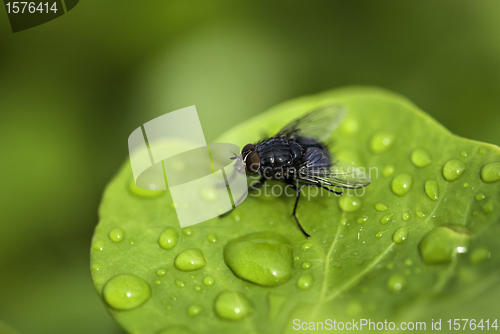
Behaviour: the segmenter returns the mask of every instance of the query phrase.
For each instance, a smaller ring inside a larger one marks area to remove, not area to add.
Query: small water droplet
[[[189,227],[184,227],[186,228],[182,228],[182,233],[186,236],[190,236],[194,234],[194,232],[193,228]]]
[[[422,240],[419,245],[419,250],[423,260],[427,263],[441,263],[450,262],[457,253],[466,253],[470,242],[470,236],[465,227],[460,225],[454,225],[452,226],[439,226],[431,230]]]
[[[92,263],[91,269],[92,271],[97,272],[101,270],[102,266],[102,264],[98,263],[94,263],[93,265]]]
[[[393,235],[393,242],[400,244],[404,242],[408,237],[409,231],[409,227],[407,226],[403,226],[405,227],[401,227],[396,230]]]
[[[388,281],[387,286],[389,290],[396,293],[401,291],[406,284],[406,278],[401,275],[395,274],[390,277]]]
[[[195,277],[195,275],[190,275],[189,277],[192,279],[196,278]]]
[[[463,185],[465,188],[469,186],[469,183],[465,182]]]
[[[341,209],[345,212],[354,212],[358,210],[361,206],[361,199],[355,196],[351,196],[345,195],[341,197],[340,197],[338,202],[340,209]]]
[[[358,223],[356,224],[362,224],[366,222],[368,218],[367,216],[361,216],[363,217],[359,217],[356,222]]]
[[[129,239],[129,244],[132,245],[134,244],[135,240],[133,239]]]
[[[160,280],[156,280],[155,283],[157,285],[161,285],[162,281]]]
[[[416,211],[416,213],[417,217],[422,218],[426,217],[425,216],[425,213],[421,211]]]
[[[159,276],[163,276],[166,275],[167,271],[166,269],[161,269],[157,270],[156,274]]]
[[[196,270],[202,268],[207,264],[203,254],[200,249],[192,248],[194,249],[189,249],[184,251],[178,255],[175,259],[174,264],[177,269],[184,271],[191,271]]]
[[[100,240],[95,241],[92,245],[92,249],[98,251],[102,251],[104,248],[104,241]]]
[[[357,132],[359,128],[359,126],[356,120],[347,118],[344,122],[343,121],[341,126],[343,131],[348,134],[353,134]]]
[[[151,189],[151,190],[139,188],[136,184],[133,178],[129,184],[129,191],[134,195],[138,197],[147,198],[155,198],[161,196],[165,193],[165,191],[159,190],[155,190]],[[154,188],[157,188],[154,186],[153,184]]]
[[[465,151],[461,151],[460,155],[462,156],[460,157],[466,158],[468,155],[466,151],[464,150]]]
[[[416,149],[412,152],[411,156],[411,160],[414,165],[418,167],[424,167],[429,165],[432,161],[431,155],[430,154],[427,150],[423,149]]]
[[[207,286],[213,286],[215,283],[215,279],[213,277],[209,276],[208,276],[203,279],[203,283]]]
[[[176,280],[175,283],[178,287],[183,288],[187,285],[186,284],[183,280]]]
[[[385,232],[386,231],[381,231],[377,232],[375,236],[376,236],[377,239],[381,239]]]
[[[252,304],[245,295],[234,291],[223,291],[216,299],[214,305],[215,312],[219,317],[223,319],[235,321],[239,321],[243,319],[249,315],[254,312],[254,308]]]
[[[173,249],[176,245],[178,240],[178,234],[176,230],[172,228],[168,228],[163,231],[158,240],[159,245],[165,250],[169,250]]]
[[[494,203],[493,199],[489,199],[483,206],[482,209],[484,213],[489,214],[493,212],[494,210]]]
[[[414,263],[413,262],[411,259],[407,258],[404,262],[404,263],[406,266],[410,266]]]
[[[214,243],[218,241],[218,238],[216,234],[214,233],[209,233],[207,237],[208,241],[212,243]]]
[[[435,180],[427,180],[425,183],[425,191],[428,197],[432,200],[437,200],[439,195],[439,189],[438,182]]]
[[[402,216],[402,218],[404,221],[408,221],[411,217],[411,214],[408,212],[404,212]]]
[[[394,214],[392,213],[384,215],[381,219],[380,222],[380,223],[384,225],[390,222]]]
[[[294,261],[296,261],[300,260],[300,257],[299,256],[295,256],[294,259]]]
[[[193,317],[199,315],[203,310],[202,306],[198,305],[193,305],[188,308],[188,316]]]
[[[311,267],[311,263],[308,261],[307,261],[303,263],[302,266],[303,269],[309,269]]]
[[[391,187],[392,191],[397,195],[402,197],[406,195],[410,190],[413,183],[413,178],[410,174],[406,173],[402,173],[395,177],[392,182]]]
[[[387,204],[383,203],[377,203],[376,202],[375,207],[376,210],[381,212],[389,210],[388,209],[388,208]]]
[[[305,242],[307,243],[302,244],[301,249],[302,251],[306,251],[312,248],[313,246],[313,244],[309,242]]]
[[[314,278],[312,274],[305,274],[301,276],[297,282],[297,287],[303,290],[307,290],[311,288],[313,283],[314,283]]]
[[[390,176],[395,172],[395,168],[394,165],[387,165],[383,170],[383,174],[385,177],[389,177]]]
[[[111,240],[116,243],[122,242],[125,234],[124,230],[120,228],[115,228],[111,230],[110,231],[108,235]]]
[[[224,248],[224,260],[235,275],[242,279],[264,286],[273,286],[281,284],[289,280],[293,274],[293,267],[292,263],[293,255],[293,249],[290,243],[283,237],[275,233],[269,232],[261,232],[251,234],[229,241]]]
[[[346,226],[348,219],[347,221],[347,217],[342,217],[340,221],[340,223],[342,226]]]
[[[137,276],[129,274],[121,274],[110,279],[105,285],[103,289],[103,296],[106,303],[112,308],[116,310],[127,310],[135,308],[141,305],[151,297],[151,290],[149,284],[143,279]]]
[[[485,195],[482,193],[478,193],[475,197],[476,201],[481,201],[485,199]]]
[[[194,290],[198,292],[202,290],[202,287],[200,285],[196,285],[195,287],[194,285]]]
[[[451,159],[444,164],[442,171],[443,177],[448,181],[454,181],[460,178],[460,177],[464,172],[466,169],[466,164],[463,162],[459,160],[455,159]]]
[[[492,183],[500,180],[500,162],[495,162],[484,165],[481,170],[481,178],[484,182],[488,183]]]
[[[231,214],[229,215],[237,222],[239,222],[241,218],[241,214],[240,210],[236,208],[237,209],[232,210]]]
[[[481,247],[482,248],[478,248],[471,252],[470,259],[469,257],[470,262],[474,264],[478,264],[483,262],[491,257],[491,253],[490,252],[487,248]]]
[[[377,153],[382,153],[386,151],[390,148],[394,141],[394,135],[390,133],[386,132],[382,132],[373,136],[370,143],[370,148],[372,152]]]

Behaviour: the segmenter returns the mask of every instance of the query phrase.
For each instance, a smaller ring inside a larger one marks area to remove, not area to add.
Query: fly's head
[[[243,159],[243,163],[245,167],[245,170],[247,174],[254,174],[258,172],[260,167],[260,161],[258,153],[255,150],[255,145],[253,144],[246,144],[242,150],[242,154],[241,155]]]

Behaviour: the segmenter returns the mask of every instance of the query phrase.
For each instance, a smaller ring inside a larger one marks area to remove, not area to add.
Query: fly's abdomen
[[[268,168],[277,168],[290,166],[294,161],[300,157],[302,153],[302,149],[300,145],[295,142],[284,139],[271,139],[271,140],[263,142],[256,146],[256,150],[259,155],[260,159],[261,167]]]

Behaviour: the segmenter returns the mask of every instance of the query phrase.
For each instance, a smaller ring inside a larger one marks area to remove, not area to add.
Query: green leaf
[[[299,204],[298,213],[302,225],[312,236],[308,241],[297,227],[291,215],[295,197],[264,195],[280,183],[272,183],[257,196],[250,196],[228,216],[181,229],[168,192],[139,192],[133,185],[130,164],[126,163],[106,189],[100,210],[100,219],[92,242],[91,257],[92,278],[97,291],[118,323],[130,333],[156,333],[161,331],[191,333],[270,333],[295,332],[293,320],[310,321],[365,319],[396,321],[426,320],[430,329],[430,319],[437,315],[450,316],[459,315],[464,305],[485,296],[484,291],[494,287],[498,293],[499,261],[498,251],[500,182],[496,181],[497,170],[500,152],[498,147],[457,137],[405,99],[392,93],[372,88],[347,88],[286,102],[230,130],[220,137],[218,142],[231,142],[241,146],[259,140],[263,133],[272,134],[289,121],[321,104],[340,103],[348,107],[349,115],[332,137],[331,151],[343,160],[364,168],[372,175],[373,183],[362,190],[346,192],[340,199],[330,193],[314,194],[315,189],[309,189]],[[488,182],[481,180],[481,169],[489,164],[483,172]],[[269,270],[276,270],[276,277],[269,276]],[[192,256],[194,266],[185,265]]]

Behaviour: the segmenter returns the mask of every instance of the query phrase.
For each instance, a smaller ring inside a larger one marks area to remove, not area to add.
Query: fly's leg
[[[337,195],[341,196],[343,195],[343,191],[337,192],[339,191],[335,191],[325,186],[316,184],[311,184],[298,181],[297,182],[297,183],[303,185],[303,186],[318,187],[322,188],[328,191],[336,194]]]
[[[262,177],[259,181],[253,184],[248,188],[247,193],[248,193],[253,190],[259,189],[265,183],[267,179],[264,177]],[[234,209],[233,207],[232,209],[220,215],[219,218],[222,218],[226,216],[231,213]],[[236,203],[240,203],[243,200],[245,195],[241,197],[240,197],[238,201],[234,202]]]
[[[288,183],[297,193],[296,199],[292,215],[294,218],[298,226],[304,235],[308,238],[310,238],[310,235],[304,230],[299,221],[296,215],[297,208],[301,193],[300,194],[300,189],[301,191],[302,187],[298,188],[296,185],[291,182],[288,182]]]

